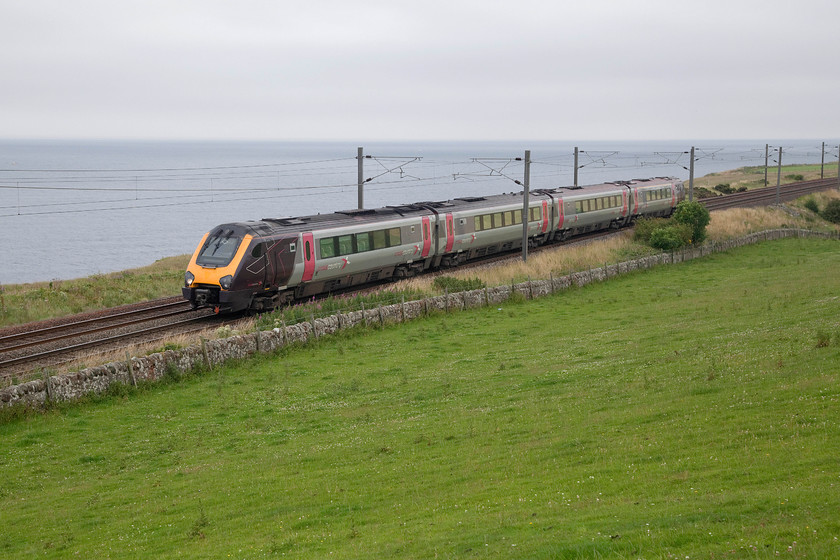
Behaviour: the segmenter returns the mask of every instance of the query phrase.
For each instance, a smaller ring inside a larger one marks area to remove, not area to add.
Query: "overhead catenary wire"
[[[164,167],[135,169],[0,169],[0,210],[17,210],[17,214],[0,214],[0,217],[158,208],[183,204],[221,203],[295,197],[316,197],[324,194],[349,192],[358,185],[349,181],[349,169],[341,166],[342,162],[355,162],[355,157],[276,163],[203,167]],[[521,164],[521,158],[424,159],[414,156],[366,156],[382,168],[381,172],[367,179],[368,189],[374,191],[392,191],[416,189],[429,185],[503,181],[522,184],[512,176],[514,167]],[[687,152],[671,151],[639,153],[619,150],[581,150],[581,154],[589,160],[582,167],[628,170],[650,167],[673,167],[685,169],[682,159]],[[531,177],[537,181],[559,186],[569,181],[561,179],[561,172],[573,168],[571,152],[534,160]],[[720,161],[763,162],[763,150],[746,148],[730,151],[723,147],[696,148],[695,162],[704,159]],[[108,200],[72,200],[39,202],[36,198],[40,192],[77,194],[132,193],[134,198],[119,197]],[[306,177],[328,178],[344,176],[348,179],[306,184]],[[795,152],[792,148],[784,148],[786,156]],[[211,200],[195,200],[211,193]],[[12,194],[3,199],[4,192]],[[503,165],[491,166],[494,161]]]
[[[121,169],[120,171],[133,173],[137,172],[186,171],[194,171],[198,170],[202,171],[213,170],[235,169],[258,168],[299,165],[304,165],[318,163],[325,163],[352,160],[355,158],[333,158],[331,159],[325,159],[296,162],[289,162],[260,164],[225,166],[166,168],[151,168]],[[63,173],[86,173],[113,172],[113,169],[50,169],[46,168],[38,169],[0,169],[0,172],[43,172],[48,173],[52,172]]]

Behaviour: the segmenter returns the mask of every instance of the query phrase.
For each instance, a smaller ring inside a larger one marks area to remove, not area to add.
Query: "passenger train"
[[[244,311],[262,312],[296,300],[385,279],[407,278],[428,270],[454,266],[492,254],[521,249],[523,241],[523,192],[479,197],[466,197],[438,202],[424,202],[373,209],[359,209],[316,215],[222,224],[205,234],[193,255],[186,271],[183,295],[195,307],[212,307],[218,313]],[[530,191],[527,216],[528,246],[536,246],[588,232],[626,226],[639,217],[669,216],[686,195],[681,180],[669,176],[641,180],[621,181],[574,188],[568,187]]]

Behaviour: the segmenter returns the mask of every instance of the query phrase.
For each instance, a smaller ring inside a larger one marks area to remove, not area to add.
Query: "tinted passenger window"
[[[353,253],[353,235],[344,235],[338,237],[339,256],[347,255]]]
[[[320,252],[321,258],[327,258],[334,257],[336,253],[335,251],[334,238],[330,238],[320,239]]]
[[[401,244],[401,232],[400,228],[393,228],[388,231],[388,237],[389,241],[388,246],[397,246]]]
[[[371,244],[370,239],[371,233],[361,233],[356,235],[356,244],[358,252],[363,252],[371,250]]]
[[[372,232],[373,248],[377,249],[387,248],[386,237],[386,233],[383,229],[378,231]]]

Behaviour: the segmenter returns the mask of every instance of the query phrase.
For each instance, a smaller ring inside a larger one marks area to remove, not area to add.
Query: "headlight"
[[[191,286],[195,279],[194,275],[190,272],[186,270],[185,277],[185,284],[186,288]]]
[[[219,282],[222,289],[227,290],[229,290],[231,286],[232,282],[233,279],[231,275],[227,275],[227,276],[222,277]]]

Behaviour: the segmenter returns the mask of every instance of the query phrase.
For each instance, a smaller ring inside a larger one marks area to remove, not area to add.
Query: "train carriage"
[[[350,216],[352,221],[340,218],[331,223],[323,224],[311,233],[314,249],[310,275],[305,273],[301,280],[307,284],[297,296],[302,297],[349,287],[395,276],[405,278],[429,268],[434,257],[433,231],[436,220],[435,213],[419,204],[372,210],[353,210],[336,213],[335,216]]]
[[[483,197],[461,198],[434,204],[443,211],[442,226],[439,230],[438,246],[441,257],[439,261],[442,266],[453,266],[469,260],[497,253],[521,248],[523,233],[522,217],[523,207],[522,193]],[[531,193],[529,200],[529,218],[528,235],[536,245],[545,241],[551,236],[550,225],[552,221],[550,198],[538,193]]]
[[[684,192],[682,183],[677,179],[666,177],[633,180],[627,184],[632,192],[634,202],[632,209],[633,218],[640,217],[666,217],[670,216],[678,203],[684,199]]]
[[[626,186],[619,183],[605,183],[605,184],[576,188],[562,188],[551,191],[552,196],[558,197],[558,206],[561,210],[562,221],[558,221],[557,228],[562,238],[594,231],[625,226],[629,221],[630,191]]]

